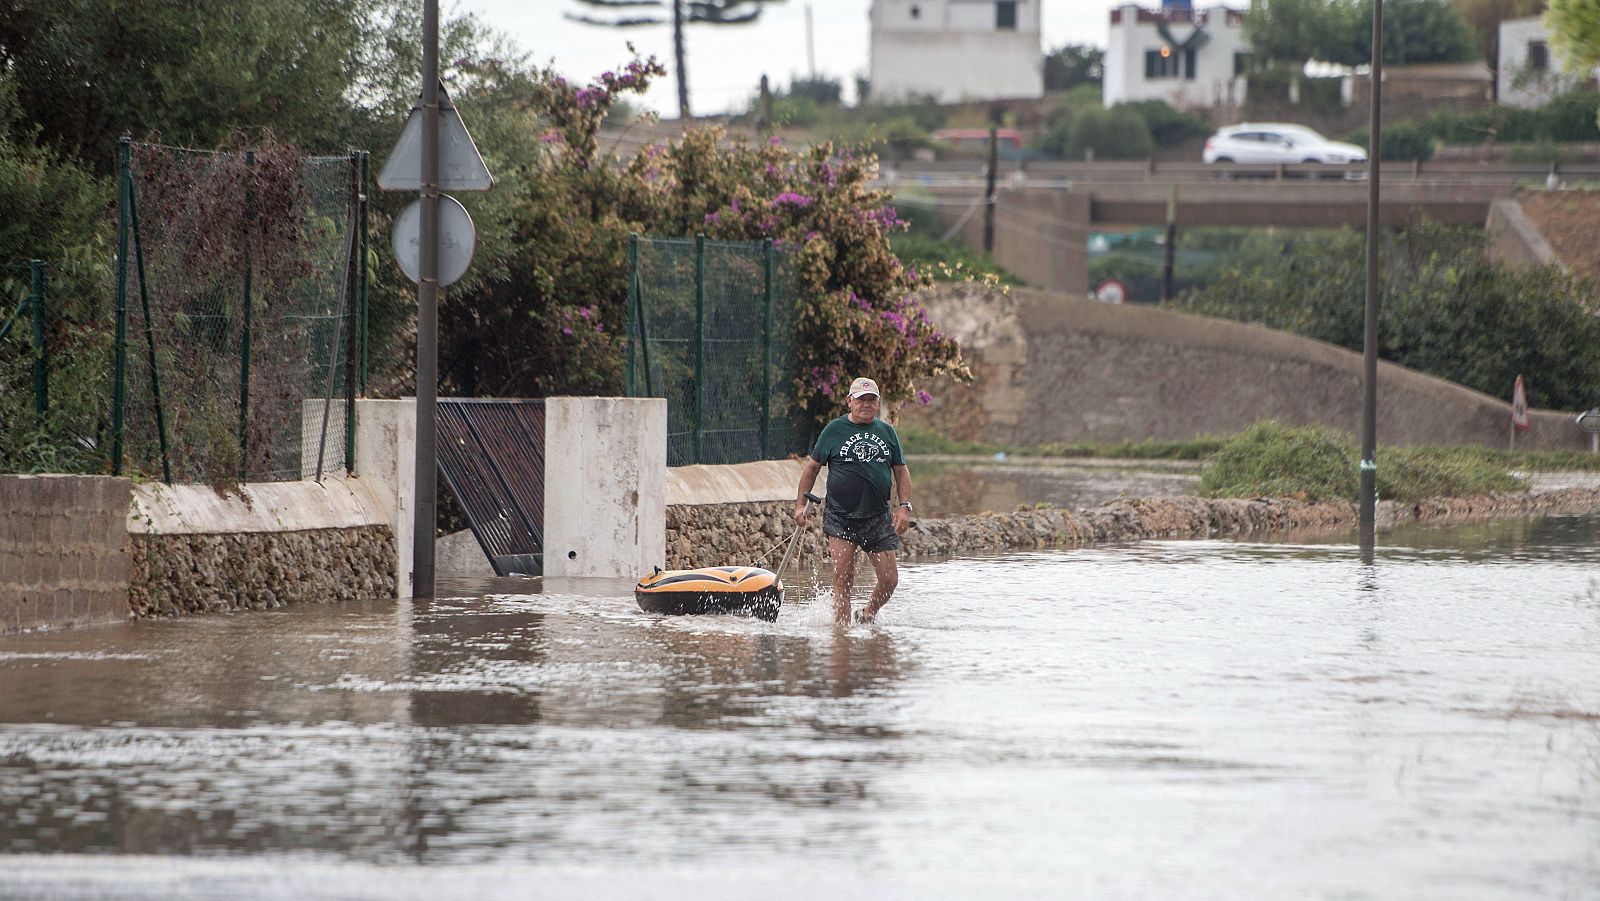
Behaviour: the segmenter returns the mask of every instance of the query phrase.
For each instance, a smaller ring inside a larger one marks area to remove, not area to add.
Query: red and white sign
[[[1527,431],[1531,429],[1528,413],[1528,409],[1523,379],[1520,373],[1515,380],[1511,404],[1512,416],[1512,423],[1517,431]]]
[[[1097,287],[1094,293],[1095,299],[1104,302],[1118,304],[1126,302],[1128,293],[1126,286],[1119,280],[1110,278],[1101,282]]]

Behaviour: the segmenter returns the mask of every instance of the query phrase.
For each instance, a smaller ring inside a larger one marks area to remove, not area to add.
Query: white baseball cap
[[[863,377],[855,380],[851,383],[849,394],[850,398],[857,398],[867,395],[881,396],[876,382],[872,379]]]

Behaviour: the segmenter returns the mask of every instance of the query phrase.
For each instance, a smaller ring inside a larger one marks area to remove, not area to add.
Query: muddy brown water
[[[834,628],[827,593],[802,575],[777,622],[642,615],[623,583],[498,580],[449,586],[442,599],[332,605],[0,638],[0,897],[228,898],[659,897],[1575,898],[1600,896],[1600,519],[1569,517],[1383,532],[1374,564],[1362,565],[1346,534],[1291,542],[1186,541],[911,562],[879,625]]]

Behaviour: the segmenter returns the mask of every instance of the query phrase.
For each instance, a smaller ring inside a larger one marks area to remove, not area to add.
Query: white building
[[[1044,0],[873,0],[870,12],[871,31],[869,81],[871,101],[895,101],[931,95],[943,103],[1043,96],[1043,58],[1040,8]]]
[[[1584,80],[1565,71],[1564,65],[1549,47],[1549,34],[1539,17],[1503,20],[1499,26],[1499,54],[1496,77],[1497,96],[1500,103],[1525,108],[1539,107],[1556,95],[1579,87]],[[1590,82],[1600,77],[1598,66]]]
[[[1109,39],[1104,60],[1103,103],[1107,108],[1126,101],[1162,100],[1181,110],[1236,105],[1244,102],[1248,42],[1243,29],[1244,12],[1220,6],[1195,11],[1186,4],[1168,3],[1159,10],[1149,10],[1130,4],[1111,9]]]

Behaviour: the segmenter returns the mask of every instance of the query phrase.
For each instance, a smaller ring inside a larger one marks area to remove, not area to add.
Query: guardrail
[[[999,164],[996,182],[1007,187],[1044,187],[1086,183],[1144,181],[1209,181],[1225,179],[1364,181],[1368,172],[1365,164],[1260,164],[1173,162],[1141,161],[1070,162],[1050,161]],[[1383,162],[1379,176],[1386,182],[1503,185],[1521,182],[1547,183],[1553,178],[1563,182],[1600,181],[1600,163],[1555,164],[1460,161],[1420,162]],[[922,184],[932,186],[960,186],[986,183],[986,166],[982,161],[954,160],[883,166],[878,181],[884,185]]]

